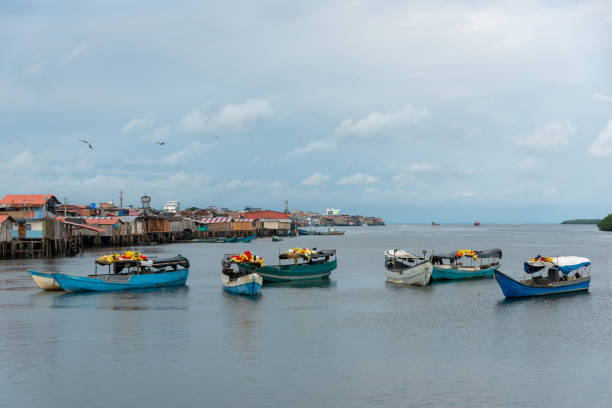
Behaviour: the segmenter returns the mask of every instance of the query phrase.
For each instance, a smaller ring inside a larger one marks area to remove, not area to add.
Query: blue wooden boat
[[[75,276],[58,273],[53,273],[53,276],[63,290],[75,292],[84,291],[115,291],[139,289],[162,287],[181,286],[185,284],[189,273],[189,261],[180,255],[169,259],[144,260],[116,260],[109,263],[97,260],[95,274],[87,276]],[[108,265],[108,274],[98,274],[97,265]]]
[[[494,277],[495,271],[501,266],[502,249],[491,249],[478,251],[462,250],[447,254],[436,254],[431,257],[433,266],[432,273],[432,280],[453,280],[466,279],[489,278]]]
[[[524,271],[530,277],[519,281],[499,271],[495,271],[495,277],[505,297],[510,298],[515,298],[552,295],[588,291],[590,280],[590,267],[591,263],[588,258],[574,257],[568,257],[546,258],[536,257],[524,264]],[[543,277],[544,271],[548,273]]]
[[[263,259],[259,258],[247,251],[242,255],[225,254],[222,260],[222,281],[223,287],[226,292],[238,295],[242,295],[253,296],[258,295],[263,284],[262,276],[251,268],[247,268],[245,264],[251,264],[254,268],[263,264]]]
[[[250,242],[257,237],[257,235],[256,233],[252,235],[247,237],[242,238],[238,238],[236,241],[237,242],[244,243],[248,243]]]

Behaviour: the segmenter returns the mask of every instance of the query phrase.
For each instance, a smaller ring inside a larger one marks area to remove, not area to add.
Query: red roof
[[[54,195],[48,194],[29,195],[7,194],[1,201],[0,199],[0,204],[10,205],[17,207],[41,207],[45,205],[51,198],[58,204],[60,203]]]
[[[87,217],[89,218],[84,218],[85,223],[89,224],[106,225],[113,225],[120,221],[121,220],[117,217]]]
[[[7,219],[10,219],[11,221],[15,221],[14,220],[10,215],[0,215],[0,224],[4,223]]]
[[[274,211],[268,210],[262,211],[256,211],[245,213],[244,216],[245,218],[256,219],[289,219],[290,215],[283,212]]]

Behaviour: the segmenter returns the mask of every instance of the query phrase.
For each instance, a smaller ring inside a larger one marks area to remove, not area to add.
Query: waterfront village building
[[[6,243],[12,241],[12,232],[14,227],[15,221],[10,215],[0,215],[0,243]]]
[[[165,203],[164,212],[167,213],[173,213],[175,214],[180,212],[180,203],[177,201],[169,201]]]
[[[341,214],[341,210],[340,209],[328,208],[326,210],[326,215],[339,215]]]
[[[45,238],[54,239],[56,234],[56,224],[55,219],[56,205],[60,203],[55,196],[50,194],[36,195],[24,195],[8,194],[0,202],[0,215],[10,215],[15,221],[12,232],[12,237],[22,239],[41,239]]]

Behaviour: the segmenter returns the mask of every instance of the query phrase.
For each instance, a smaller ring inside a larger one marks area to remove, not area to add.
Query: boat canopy
[[[524,268],[525,272],[532,274],[540,271],[547,267],[555,267],[564,274],[567,275],[573,271],[589,265],[591,264],[590,259],[582,257],[570,256],[563,256],[565,257],[549,258],[545,261],[540,260],[536,261],[528,261],[524,263]]]
[[[562,257],[553,258],[553,262],[558,268],[562,272],[567,275],[572,271],[579,269],[586,266],[589,266],[591,263],[590,259],[582,257],[570,256],[566,256]]]
[[[180,266],[184,268],[189,268],[190,265],[188,260],[184,256],[179,255],[170,258],[158,259],[151,259],[152,263],[152,267],[156,268],[160,268],[170,266]]]
[[[457,257],[457,252],[451,252],[453,253],[440,254],[436,254],[432,255],[432,261],[435,263],[440,263],[444,260],[449,260],[454,261]]]
[[[477,254],[479,258],[502,258],[502,250],[498,248],[497,248],[485,250],[480,251],[476,251],[476,255]]]
[[[421,256],[415,255],[399,249],[389,249],[384,251],[386,256],[398,258],[403,259],[422,259],[425,257]]]

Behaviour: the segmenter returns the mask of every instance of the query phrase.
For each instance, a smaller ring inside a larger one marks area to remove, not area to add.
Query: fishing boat
[[[248,243],[250,242],[257,237],[257,235],[256,233],[250,236],[236,239],[235,243],[236,242],[244,243]]]
[[[553,258],[538,256],[524,263],[525,278],[519,281],[499,271],[495,271],[495,277],[505,297],[514,298],[553,295],[558,294],[588,291],[591,277],[590,267],[591,263],[590,259],[576,256],[566,256]]]
[[[298,231],[299,235],[344,235],[345,231],[340,231],[333,229],[335,228],[330,228],[326,231],[309,230],[299,229],[298,227]]]
[[[272,237],[272,241],[274,242],[278,242],[283,241],[283,239],[277,236],[273,235]]]
[[[181,255],[166,259],[149,259],[144,255],[128,251],[122,255],[119,254],[104,256],[95,260],[95,274],[86,276],[76,276],[59,273],[52,274],[62,289],[73,292],[84,291],[115,291],[161,287],[179,286],[184,285],[188,277],[189,269],[189,261]],[[98,274],[98,266],[108,267],[107,273]]]
[[[433,220],[431,225],[434,226],[438,226],[441,224],[439,224],[434,221]]]
[[[488,250],[476,251],[468,249],[464,249],[448,254],[434,254],[431,258],[433,266],[432,275],[432,280],[449,280],[479,278],[493,278],[496,269],[501,266],[502,250],[497,248]]]
[[[39,287],[40,289],[47,290],[60,290],[62,289],[55,279],[52,273],[45,273],[29,270],[28,272],[34,281]]]
[[[474,226],[480,226],[481,225],[480,221],[475,221],[474,224]]]
[[[246,251],[242,254],[225,254],[222,261],[222,282],[224,290],[233,294],[253,296],[258,295],[263,284],[263,280],[261,275],[253,270],[263,265],[263,259],[254,255],[250,251]],[[247,264],[253,266],[250,268],[245,267]]]
[[[423,286],[427,285],[431,279],[432,269],[432,264],[430,259],[426,257],[427,251],[423,251],[423,256],[414,255],[403,250],[395,249],[389,249],[385,251],[385,263],[387,278],[390,282],[402,284],[407,284]]]
[[[323,250],[300,248],[293,248],[283,253],[279,254],[279,265],[256,267],[247,265],[247,267],[259,273],[263,278],[264,282],[290,282],[312,280],[328,279],[332,271],[337,268],[336,250]]]
[[[224,239],[221,241],[218,242],[230,243],[237,242],[237,236],[235,236],[228,238]]]

